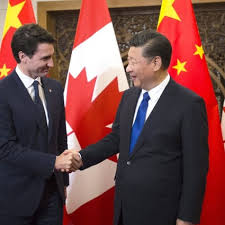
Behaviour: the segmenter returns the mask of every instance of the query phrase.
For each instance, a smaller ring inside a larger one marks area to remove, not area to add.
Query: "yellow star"
[[[181,21],[181,20],[173,7],[173,4],[175,0],[162,0],[161,11],[160,9],[160,14],[158,22],[158,24],[157,28],[158,28],[160,24],[164,17],[167,17],[165,16],[172,18],[176,20]]]
[[[196,49],[196,53],[195,51],[194,55],[199,55],[202,60],[204,52],[202,45],[201,46],[195,45]]]
[[[8,74],[8,72],[12,69],[7,68],[5,63],[1,69],[0,67],[0,78],[6,77]]]
[[[176,65],[171,68],[177,69],[178,76],[181,72],[182,71],[187,72],[187,69],[186,71],[185,66],[187,62],[180,62],[179,58],[178,60],[177,58],[177,65]]]
[[[18,16],[20,13],[25,3],[25,2],[26,1],[22,2],[14,6],[11,6],[9,1],[8,5],[8,9],[7,10],[5,24],[3,32],[3,36],[2,40],[10,28],[11,27],[18,28],[22,25],[18,17]]]

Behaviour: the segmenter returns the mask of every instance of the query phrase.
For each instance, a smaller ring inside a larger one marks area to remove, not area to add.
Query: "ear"
[[[20,60],[22,63],[26,63],[27,61],[27,56],[24,52],[20,51],[19,51],[18,55]]]
[[[155,56],[152,61],[153,65],[154,63],[154,68],[153,68],[155,72],[161,69],[162,64],[162,60],[160,56]]]

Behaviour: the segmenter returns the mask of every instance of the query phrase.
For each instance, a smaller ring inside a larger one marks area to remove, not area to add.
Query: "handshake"
[[[55,169],[62,172],[66,172],[69,173],[74,172],[80,168],[83,165],[82,160],[80,156],[79,151],[77,151],[73,149],[68,149],[66,150],[58,156],[56,156],[55,167]]]

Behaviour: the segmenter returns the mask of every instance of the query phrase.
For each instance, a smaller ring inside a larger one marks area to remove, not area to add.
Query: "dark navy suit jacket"
[[[96,164],[114,154],[120,153],[115,178],[115,197],[114,224],[117,225],[122,211],[124,224],[133,225],[175,225],[177,218],[194,223],[199,223],[205,187],[208,167],[208,131],[206,111],[203,99],[192,92],[176,83],[171,79],[147,120],[134,148],[132,154],[129,154],[129,150],[131,131],[134,114],[136,106],[141,90],[138,88],[131,88],[125,92],[118,109],[111,133],[96,144],[90,146],[80,152],[84,164],[83,169]]]
[[[67,147],[63,94],[63,90],[59,82],[48,78],[42,78],[42,83],[45,96],[49,120],[48,134],[44,131],[39,122],[39,115],[35,105],[25,87],[15,71],[12,74],[0,81],[0,194],[0,213],[23,216],[31,216],[38,207],[47,180],[53,175],[55,160],[56,156],[63,152]],[[63,200],[65,200],[64,191],[64,186],[68,185],[68,175],[55,171],[54,173],[59,191]]]

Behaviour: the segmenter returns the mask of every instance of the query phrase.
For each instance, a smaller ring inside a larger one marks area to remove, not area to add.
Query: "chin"
[[[40,77],[44,77],[48,75],[49,74],[45,72],[45,73],[40,74]]]
[[[133,82],[134,87],[136,87],[140,88],[141,86],[142,85],[138,82]]]

